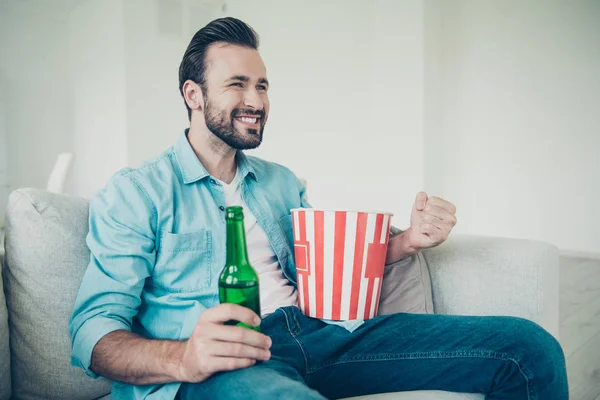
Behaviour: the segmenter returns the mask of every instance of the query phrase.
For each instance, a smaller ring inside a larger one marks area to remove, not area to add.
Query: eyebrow
[[[226,82],[237,80],[240,81],[247,82],[251,79],[249,77],[241,75],[235,75],[226,80]],[[262,77],[258,79],[258,83],[261,84],[266,84],[268,87],[269,83],[268,80],[266,78]]]

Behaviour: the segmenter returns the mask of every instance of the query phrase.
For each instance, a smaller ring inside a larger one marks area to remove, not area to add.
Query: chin
[[[253,149],[259,147],[262,142],[262,133],[251,133],[250,131],[246,131],[237,137],[241,140],[236,141],[238,145],[236,148],[239,150],[248,150]],[[257,130],[252,130],[255,131]]]
[[[238,147],[237,150],[250,150],[255,149],[259,147],[261,143],[261,141],[257,142],[247,142]]]

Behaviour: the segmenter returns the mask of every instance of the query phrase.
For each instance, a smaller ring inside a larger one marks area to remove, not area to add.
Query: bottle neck
[[[248,258],[245,229],[243,220],[227,219],[226,223],[227,235],[227,254],[226,265],[235,265],[239,267],[248,266],[250,265]]]

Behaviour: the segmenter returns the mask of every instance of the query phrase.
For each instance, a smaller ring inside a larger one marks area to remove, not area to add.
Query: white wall
[[[128,163],[132,166],[139,166],[144,160],[157,156],[176,141],[181,132],[189,125],[186,109],[178,88],[178,71],[181,60],[191,38],[196,31],[216,17],[218,1],[202,1],[184,2],[164,0],[149,3],[145,0],[129,0],[124,3],[126,70],[127,119],[128,153]]]
[[[272,86],[272,107],[264,144],[254,154],[286,165],[309,181],[309,194],[314,206],[389,210],[396,213],[394,224],[405,228],[415,193],[422,189],[455,202],[460,212],[456,232],[529,238],[549,241],[564,249],[599,253],[600,217],[599,117],[596,108],[600,101],[599,2],[579,0],[567,3],[553,1],[431,0],[381,1],[339,0],[294,2],[289,0],[229,0],[223,11],[224,0],[183,1],[169,0],[141,0],[73,1],[74,10],[49,14],[36,11],[0,13],[0,77],[4,82],[9,177],[12,188],[23,186],[43,187],[58,152],[75,150],[74,193],[91,197],[120,166],[136,166],[170,146],[187,124],[187,115],[177,88],[177,67],[193,33],[214,17],[231,14],[249,22],[261,35],[261,50]]]
[[[260,50],[266,65],[270,84],[271,112],[265,133],[265,141],[255,154],[288,166],[309,182],[309,196],[314,206],[354,209],[375,209],[395,212],[394,223],[406,228],[414,196],[422,186],[422,164],[423,78],[422,7],[420,1],[384,1],[370,2],[354,0],[300,1],[228,1],[228,14],[246,20],[261,36]]]
[[[81,2],[69,15],[69,38],[68,45],[70,86],[73,98],[73,145],[75,156],[73,166],[73,194],[90,198],[98,189],[102,187],[117,170],[127,165],[127,120],[125,40],[122,0],[105,0]]]
[[[7,142],[7,135],[5,121],[5,115],[4,82],[0,76],[0,229],[3,225],[5,211],[7,206],[8,190],[8,167],[7,157],[8,153]]]
[[[7,9],[0,6],[0,79],[3,83],[4,110],[6,134],[8,181],[10,190],[20,187],[45,187],[51,169],[59,152],[72,150],[72,120],[71,99],[68,87],[68,53],[65,44],[68,39],[68,32],[66,28],[66,16],[46,15],[35,11],[25,12],[19,9]]]
[[[439,59],[438,70],[430,63],[427,75],[426,104],[434,105],[426,110],[425,186],[455,202],[459,210],[458,232],[529,238],[551,242],[563,249],[600,253],[600,115],[598,108],[600,99],[600,3],[589,1],[560,2],[554,1],[480,1],[458,0],[452,2],[434,1],[437,11],[428,4],[426,15],[429,33],[438,31],[437,40],[426,41],[429,60]]]

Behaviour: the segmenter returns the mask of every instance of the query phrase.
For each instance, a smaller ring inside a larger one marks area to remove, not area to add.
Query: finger
[[[211,368],[210,368],[212,372],[224,371],[228,371],[251,367],[251,366],[255,365],[256,361],[257,360],[245,358],[221,357],[212,357],[210,361],[211,363]]]
[[[422,211],[425,207],[426,204],[428,200],[428,195],[424,192],[419,192],[416,197],[414,205],[414,208],[418,211]]]
[[[440,220],[444,221],[455,222],[456,218],[454,214],[450,213],[447,209],[439,207],[439,206],[432,205],[428,203],[423,211],[423,215],[430,215]]]
[[[425,234],[429,237],[430,242],[435,245],[442,243],[445,239],[444,240],[444,235],[441,229],[431,224],[426,223],[421,226],[421,232]]]
[[[426,214],[428,215],[423,215],[421,220],[423,225],[426,223],[431,225],[441,232],[437,232],[433,231],[433,233],[445,239],[453,228],[456,222],[441,220],[433,216]],[[427,232],[430,233],[432,232]]]
[[[421,216],[421,219],[422,223],[429,223],[435,226],[436,228],[441,229],[445,221],[435,215],[423,213]]]
[[[259,348],[241,343],[236,343],[220,341],[212,341],[209,351],[211,355],[226,357],[244,358],[262,360],[269,360],[271,355],[270,351],[263,348]]]
[[[246,323],[251,326],[258,326],[261,321],[259,316],[253,311],[248,308],[236,304],[224,303],[209,309],[204,312],[201,317],[206,321],[216,323],[221,323],[232,320]]]
[[[452,214],[456,214],[456,207],[450,202],[438,197],[432,197],[426,202],[429,204],[433,206],[437,206],[442,208],[445,209]]]
[[[421,233],[425,233],[431,237],[432,235],[436,235],[441,232],[441,229],[433,224],[429,223],[425,223],[420,226],[420,229]]]
[[[240,343],[260,348],[266,349],[270,348],[272,343],[271,338],[259,332],[239,326],[227,326],[218,324],[214,324],[205,329],[205,333],[209,338],[226,342],[231,342]]]
[[[450,215],[447,216],[446,219],[442,219],[427,213],[423,212],[421,216],[421,224],[427,223],[432,225],[436,228],[441,230],[446,237],[453,228],[456,224],[456,219],[454,216]]]

